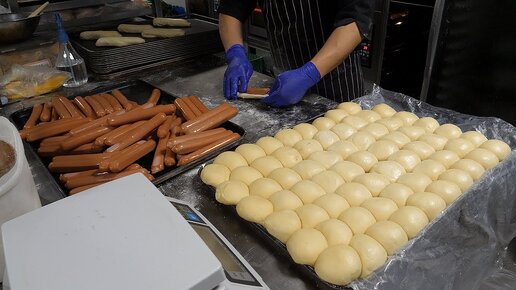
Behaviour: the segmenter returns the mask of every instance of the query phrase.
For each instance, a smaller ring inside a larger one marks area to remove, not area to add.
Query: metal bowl
[[[32,35],[36,29],[38,25],[40,20],[40,16],[30,17],[32,18],[27,18],[31,13],[13,13],[11,14],[4,14],[0,15],[0,43],[4,44],[20,42],[29,39]]]

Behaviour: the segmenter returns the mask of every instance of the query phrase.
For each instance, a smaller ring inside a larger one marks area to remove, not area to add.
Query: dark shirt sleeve
[[[247,19],[254,9],[256,8],[257,2],[256,0],[221,0],[219,5],[218,12],[227,15],[231,16],[243,22]]]
[[[362,36],[369,39],[372,27],[372,19],[374,11],[375,0],[351,0],[349,1],[339,1],[338,10],[334,24],[335,28],[349,24],[355,21]]]

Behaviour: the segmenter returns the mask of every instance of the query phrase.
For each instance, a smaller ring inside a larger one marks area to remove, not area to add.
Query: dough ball
[[[398,131],[395,131],[383,136],[380,140],[386,140],[394,142],[398,147],[399,148],[401,148],[406,144],[412,141],[411,140],[411,139],[404,134]]]
[[[476,147],[478,147],[488,139],[480,132],[476,131],[466,131],[468,132],[464,132],[460,137],[469,141]]]
[[[373,215],[377,221],[381,221],[386,220],[398,209],[398,207],[395,202],[388,198],[382,197],[374,197],[364,201],[360,206],[369,210]]]
[[[413,141],[417,140],[419,138],[426,133],[425,129],[421,128],[423,127],[411,126],[404,126],[400,128],[399,127],[398,131],[404,134],[408,137]]]
[[[217,202],[228,205],[236,205],[239,201],[245,197],[249,196],[249,191],[248,186],[244,183],[240,181],[233,180],[229,180],[222,183],[217,187],[215,195]]]
[[[390,155],[399,150],[398,146],[393,142],[392,141],[384,140],[379,140],[372,144],[371,144],[367,150],[368,151],[374,154],[379,161],[382,161],[387,160]]]
[[[243,182],[248,186],[253,182],[258,179],[263,177],[263,176],[259,171],[252,167],[247,166],[244,166],[236,168],[231,172],[229,180],[238,180]]]
[[[441,163],[442,164],[447,168],[448,168],[458,161],[460,159],[458,155],[455,152],[447,150],[439,150],[441,151],[437,151],[429,157],[429,159],[434,160]]]
[[[357,132],[357,131],[355,128],[348,124],[344,123],[341,123],[337,124],[333,127],[330,130],[339,136],[340,139],[343,140],[347,139],[348,137]]]
[[[509,155],[511,154],[511,149],[508,144],[502,141],[494,139],[493,139],[486,141],[480,145],[480,148],[489,150],[490,151],[496,155],[500,161],[504,159]]]
[[[302,206],[304,204],[301,200],[296,194],[289,190],[282,190],[273,194],[269,197],[269,201],[273,204],[274,211],[280,211],[290,209],[290,210],[294,210]]]
[[[403,175],[398,178],[397,183],[405,185],[412,189],[415,192],[423,192],[430,183],[432,183],[432,179],[426,175],[421,173],[408,173]]]
[[[430,159],[423,161],[413,169],[412,173],[418,173],[423,174],[429,177],[433,180],[437,180],[440,174],[441,174],[446,171],[446,169],[443,164],[437,161]]]
[[[475,182],[477,180],[484,174],[485,170],[479,163],[473,160],[469,159],[462,159],[454,163],[451,167],[451,169],[459,169],[464,171],[468,173],[472,178]]]
[[[311,154],[308,159],[316,161],[323,165],[327,169],[332,167],[332,166],[338,162],[343,160],[340,154],[337,153],[332,151],[319,151]]]
[[[288,209],[284,209],[286,210],[277,211],[269,215],[264,221],[264,225],[268,233],[275,237],[283,243],[286,243],[293,233],[301,229],[301,221],[295,211]]]
[[[394,182],[402,175],[406,173],[406,171],[403,166],[402,166],[398,163],[394,161],[380,161],[380,162],[373,166],[372,170],[371,168],[371,173],[375,173],[380,174],[388,178],[390,182]]]
[[[354,163],[360,166],[365,170],[363,171],[369,172],[372,167],[377,163],[378,163],[378,160],[375,155],[367,151],[358,151],[348,156],[346,160]]]
[[[398,130],[398,129],[404,125],[403,121],[397,118],[390,117],[388,118],[384,118],[377,121],[376,122],[376,123],[384,125],[390,132]]]
[[[304,179],[310,179],[315,175],[326,170],[324,166],[318,162],[311,160],[305,160],[298,163],[294,166],[291,168],[295,171]]]
[[[372,213],[368,210],[362,207],[350,207],[341,213],[338,219],[346,223],[351,229],[355,235],[364,233],[368,228],[376,222],[376,221]]]
[[[329,118],[325,117],[319,117],[312,122],[312,125],[316,127],[319,130],[330,130],[332,127],[336,125],[336,122],[333,120]]]
[[[345,182],[350,182],[356,177],[365,173],[364,169],[358,165],[352,162],[348,161],[340,161],[331,167],[330,169],[338,174],[343,178]]]
[[[357,130],[367,125],[368,123],[367,121],[359,117],[355,116],[347,116],[341,120],[341,124],[342,123],[349,125]]]
[[[419,118],[413,113],[405,111],[402,111],[395,113],[392,117],[402,120],[405,126],[410,126],[414,124]]]
[[[389,131],[387,127],[381,124],[377,123],[371,123],[360,129],[360,131],[369,133],[375,137],[375,139],[378,139],[389,133]]]
[[[430,221],[432,220],[442,213],[442,212],[446,207],[446,203],[439,195],[429,192],[416,192],[410,196],[407,200],[407,206],[414,206],[419,208],[424,211]]]
[[[249,186],[249,194],[252,195],[257,195],[267,199],[273,194],[277,192],[282,191],[283,189],[280,184],[276,181],[272,179],[268,178],[260,178],[252,182]]]
[[[307,157],[314,152],[321,151],[323,151],[324,150],[322,146],[317,140],[310,139],[306,139],[300,141],[294,145],[294,149],[295,149],[299,152],[303,159],[309,158]]]
[[[251,163],[251,167],[252,167],[258,170],[262,175],[266,177],[274,170],[278,168],[282,168],[283,166],[281,162],[275,158],[271,156],[266,156],[258,158]]]
[[[302,228],[294,233],[289,239],[286,244],[289,253],[294,261],[299,264],[314,265],[321,252],[323,252],[328,246],[326,239],[323,234],[319,231],[312,228]]]
[[[393,183],[388,185],[382,190],[382,191],[379,196],[381,197],[388,198],[395,202],[399,209],[400,208],[406,205],[406,201],[410,195],[411,195],[415,192],[412,189],[405,185],[397,183]]]
[[[338,141],[340,141],[340,139],[337,134],[329,130],[321,130],[314,136],[314,140],[318,141],[322,146],[325,149],[329,148],[331,145]]]
[[[382,118],[379,114],[371,110],[363,110],[354,115],[365,120],[369,123],[375,122],[376,121]]]
[[[346,199],[339,195],[334,193],[327,193],[314,201],[313,204],[317,205],[325,210],[331,218],[336,218],[346,209],[350,207]]]
[[[464,192],[473,184],[473,180],[471,176],[465,171],[458,169],[449,169],[443,173],[439,176],[439,180],[446,180],[454,183],[458,185],[462,192]]]
[[[322,196],[326,194],[325,190],[321,186],[314,182],[310,180],[303,180],[295,184],[290,190],[295,193],[301,200],[304,204],[308,204],[313,203],[317,199]]]
[[[473,150],[465,156],[465,159],[470,159],[475,161],[482,165],[486,170],[490,169],[496,166],[499,162],[498,156],[496,154],[489,150],[482,148],[478,148]]]
[[[339,153],[342,158],[345,159],[351,154],[358,151],[358,150],[355,145],[351,142],[346,140],[342,140],[336,142],[326,149],[333,152]]]
[[[330,110],[325,113],[324,117],[326,117],[333,120],[334,122],[338,123],[345,117],[349,116],[349,115],[345,110],[339,109],[332,109],[334,110]]]
[[[340,103],[337,108],[345,111],[349,114],[355,114],[361,111],[362,110],[359,104],[352,102],[342,102],[344,103]]]
[[[350,241],[353,235],[353,233],[347,224],[337,219],[333,218],[322,222],[315,227],[315,229],[319,230],[325,237],[327,241],[329,246],[340,244],[349,244]]]
[[[292,167],[303,160],[302,156],[301,155],[296,149],[289,147],[281,147],[272,153],[273,158],[274,157],[280,161],[284,167],[290,168]]]
[[[400,208],[390,216],[389,220],[394,222],[398,224],[403,228],[407,235],[409,239],[411,239],[418,235],[421,230],[429,223],[428,217],[426,216],[425,212],[417,207],[411,206],[405,206]]]
[[[374,136],[371,133],[359,131],[350,136],[347,140],[352,142],[359,150],[367,150],[369,146],[373,144],[376,140]]]
[[[380,192],[390,183],[389,179],[385,176],[381,174],[375,173],[366,173],[355,178],[353,181],[362,184],[367,187],[370,192],[374,197],[379,195]]]
[[[312,177],[312,181],[318,184],[324,189],[326,193],[334,193],[345,181],[340,175],[333,171],[324,171]]]
[[[284,188],[282,189],[289,189],[294,185],[302,180],[301,176],[293,170],[289,168],[277,168],[270,173],[268,177],[275,180],[276,181]]]
[[[387,259],[387,253],[381,244],[371,237],[367,235],[363,234],[359,234],[354,236],[351,240],[349,245],[356,250],[360,257],[362,264],[362,271],[360,277],[364,278],[368,276],[375,270],[384,264]]]
[[[310,124],[306,123],[302,123],[293,127],[293,129],[300,133],[304,140],[305,139],[312,139],[314,135],[318,132],[318,129],[314,126]]]
[[[357,207],[361,204],[366,200],[373,197],[368,189],[363,184],[352,182],[346,183],[342,185],[337,189],[336,193],[345,198],[349,204],[353,207]]]
[[[217,186],[223,182],[229,180],[229,177],[231,172],[230,171],[226,166],[218,164],[207,164],[203,169],[201,173],[201,180],[206,184],[213,186]]]
[[[279,131],[275,134],[274,138],[282,142],[284,146],[292,147],[298,142],[302,140],[303,138],[301,134],[295,130],[293,129],[284,129]]]
[[[302,228],[313,228],[320,223],[330,218],[327,212],[322,208],[316,205],[312,204],[307,204],[295,210],[301,221]]]
[[[250,164],[255,160],[258,158],[266,156],[266,154],[264,150],[259,146],[255,144],[242,144],[235,149],[235,152],[240,154],[241,156],[245,158],[248,164]]]
[[[245,158],[240,155],[239,153],[231,151],[227,151],[222,153],[216,157],[213,163],[223,165],[227,167],[231,171],[238,167],[244,166],[248,166],[248,164]]]
[[[424,117],[419,119],[414,122],[413,126],[422,127],[428,133],[432,133],[440,126],[438,122],[438,121],[433,118],[429,117]]]
[[[273,207],[272,203],[268,200],[262,197],[254,195],[249,196],[245,197],[239,201],[236,207],[237,212],[239,216],[248,221],[257,223],[262,224],[266,217],[273,213]]]
[[[431,146],[436,150],[442,150],[448,141],[448,138],[445,137],[440,135],[434,134],[424,134],[418,138],[418,141],[421,141],[426,143]]]
[[[375,105],[371,110],[377,113],[383,118],[391,117],[397,112],[393,108],[388,105],[384,103],[379,103],[381,104]]]
[[[260,146],[265,152],[268,155],[272,154],[273,152],[279,148],[284,146],[282,142],[274,137],[267,136],[261,138],[257,140],[256,145]]]
[[[414,167],[421,163],[421,160],[419,156],[415,152],[408,150],[399,150],[391,155],[388,159],[390,161],[394,161],[400,164],[408,172],[412,171]]]
[[[413,141],[403,146],[404,151],[405,150],[409,150],[414,152],[419,156],[421,160],[425,160],[426,159],[434,153],[435,153],[435,149],[433,147],[422,141]]]
[[[317,275],[324,281],[337,285],[343,286],[348,284],[359,277],[362,271],[362,267],[359,254],[351,247],[343,244],[335,245],[328,248],[321,253],[315,264],[314,268]]]
[[[461,194],[461,190],[458,185],[452,182],[444,180],[435,180],[426,188],[425,192],[430,192],[435,194],[441,197],[445,201],[448,206],[455,201]]]
[[[386,220],[387,221],[380,221],[369,227],[365,234],[371,237],[381,244],[386,251],[388,255],[392,255],[405,245],[408,241],[407,235],[401,226],[394,222]]]
[[[444,136],[445,137],[449,139],[459,138],[460,137],[462,133],[461,129],[457,126],[453,124],[444,124],[438,127],[434,132],[435,134]]]
[[[449,150],[454,152],[460,157],[458,158],[462,158],[467,154],[472,151],[476,147],[471,142],[465,139],[460,138],[456,138],[454,139],[450,139],[446,144],[444,148],[445,150]]]

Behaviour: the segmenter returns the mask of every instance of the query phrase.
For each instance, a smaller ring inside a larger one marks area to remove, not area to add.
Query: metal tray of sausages
[[[197,160],[183,166],[179,166],[167,167],[161,172],[154,174],[155,179],[153,181],[154,185],[158,185],[173,177],[181,174],[213,158],[222,152],[235,147],[240,144],[245,132],[243,128],[229,121],[220,126],[239,134],[241,137],[237,140]],[[85,93],[84,96],[106,92],[110,92],[114,89],[118,89],[126,96],[128,100],[142,104],[146,102],[154,87],[147,83],[142,81],[134,81],[122,85],[118,85],[110,87],[105,87]],[[11,114],[10,118],[17,128],[21,129],[31,114],[32,107],[22,109]],[[42,157],[37,154],[39,142],[28,142],[24,141],[29,149],[36,155],[46,168],[51,161],[52,157]],[[149,170],[152,163],[154,150],[136,162]],[[161,90],[161,96],[158,104],[174,103],[175,97]],[[68,191],[59,180],[59,173],[50,173],[65,197]]]

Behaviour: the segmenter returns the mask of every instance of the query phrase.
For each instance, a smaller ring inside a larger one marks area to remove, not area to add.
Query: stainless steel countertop
[[[313,289],[317,286],[298,272],[292,262],[280,256],[258,236],[254,234],[249,226],[235,214],[220,204],[216,202],[211,190],[201,182],[197,175],[200,168],[195,168],[171,179],[160,185],[159,189],[165,195],[186,201],[192,205],[210,220],[219,230],[235,247],[261,276],[271,289]],[[285,109],[268,108],[256,100],[236,101],[231,101],[240,111],[238,116],[231,120],[245,129],[244,142],[253,142],[263,136],[272,135],[277,131],[314,118],[337,104],[320,96],[309,95],[298,105]],[[209,107],[213,107],[224,101],[222,94],[222,80],[225,67],[215,62],[199,60],[185,65],[144,77],[142,79],[175,96],[196,95]],[[27,157],[43,204],[47,204],[63,197],[59,192],[47,170],[30,151],[26,150]],[[20,109],[44,101],[43,97],[30,100],[26,100],[0,109],[0,115],[7,116]],[[269,77],[256,72],[251,79],[250,85],[258,87],[270,86],[274,80]],[[90,90],[98,86],[111,84],[109,82],[89,84],[79,90],[67,90],[66,94],[75,95],[82,91]]]

